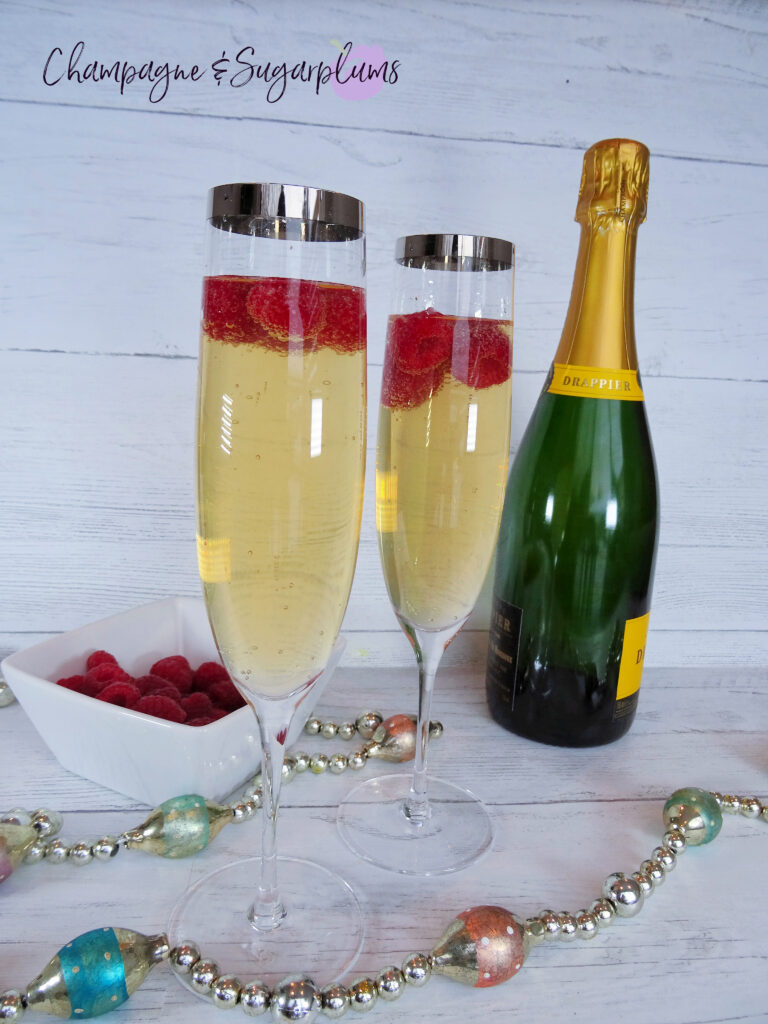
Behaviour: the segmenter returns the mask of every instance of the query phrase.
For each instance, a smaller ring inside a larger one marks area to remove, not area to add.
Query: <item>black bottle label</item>
[[[489,647],[487,663],[487,679],[489,687],[496,686],[501,690],[510,693],[512,698],[510,708],[514,706],[514,695],[523,612],[521,608],[507,602],[499,596],[495,595],[489,631]]]

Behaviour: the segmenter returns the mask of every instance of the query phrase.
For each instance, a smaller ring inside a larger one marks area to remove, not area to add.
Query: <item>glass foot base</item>
[[[262,932],[252,927],[247,915],[255,897],[260,871],[260,858],[249,858],[224,867],[204,877],[183,895],[172,911],[168,931],[171,948],[185,941],[195,942],[203,957],[215,961],[222,973],[237,975],[244,984],[257,979],[273,985],[289,974],[308,974],[321,987],[336,981],[352,968],[362,948],[364,937],[364,921],[359,901],[348,883],[330,870],[312,862],[290,858],[278,858],[277,879],[286,915],[276,928]],[[190,992],[189,977],[175,976]]]
[[[411,822],[404,813],[404,802],[410,791],[411,775],[403,774],[375,778],[355,787],[341,806],[337,822],[341,836],[354,853],[377,866],[404,874],[425,876],[449,873],[462,869],[480,857],[490,846],[492,839],[491,821],[483,805],[472,793],[446,781],[429,777],[428,792],[431,815],[422,825]]]

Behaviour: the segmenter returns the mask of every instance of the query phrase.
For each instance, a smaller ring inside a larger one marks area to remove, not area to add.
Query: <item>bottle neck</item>
[[[633,219],[598,213],[583,222],[571,297],[562,336],[555,357],[555,363],[615,369],[638,370],[634,328],[634,271],[638,222]]]

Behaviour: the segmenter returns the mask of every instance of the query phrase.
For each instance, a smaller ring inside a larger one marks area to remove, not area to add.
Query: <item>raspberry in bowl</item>
[[[144,605],[54,637],[7,657],[2,663],[2,673],[39,734],[64,768],[151,806],[178,795],[194,792],[213,800],[222,800],[257,771],[261,756],[256,719],[246,705],[223,714],[209,690],[227,683],[224,697],[234,704],[226,671],[221,667],[202,599],[174,597]],[[311,692],[307,717],[338,664],[346,642],[339,638],[326,669]],[[173,667],[161,664],[175,657],[185,658],[192,672],[186,693],[183,668],[173,677]],[[287,741],[295,744],[304,722],[296,720]],[[156,715],[176,703],[184,711],[165,717]],[[115,702],[99,699],[111,689]],[[204,690],[209,691],[209,705],[200,700]],[[194,675],[202,672],[203,686],[195,683]]]

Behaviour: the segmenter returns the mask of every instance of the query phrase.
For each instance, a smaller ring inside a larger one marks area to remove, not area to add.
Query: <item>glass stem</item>
[[[294,701],[254,699],[252,706],[258,719],[262,751],[262,786],[263,808],[261,874],[256,898],[248,912],[248,918],[254,928],[260,931],[270,931],[278,926],[287,913],[279,895],[277,880],[277,821],[287,732],[294,713]]]
[[[405,629],[415,650],[419,671],[419,694],[415,762],[410,791],[404,805],[404,814],[415,827],[421,827],[431,816],[427,792],[427,759],[431,705],[436,674],[445,648],[461,627],[461,623],[454,627],[439,631],[426,631],[410,626]]]

